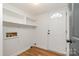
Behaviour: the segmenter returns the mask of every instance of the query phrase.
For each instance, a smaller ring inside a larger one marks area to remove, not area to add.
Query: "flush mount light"
[[[40,3],[35,2],[32,4],[37,5]]]
[[[54,13],[51,17],[51,18],[62,17],[62,14],[60,13]]]

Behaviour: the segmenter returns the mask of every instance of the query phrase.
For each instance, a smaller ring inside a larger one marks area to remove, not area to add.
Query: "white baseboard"
[[[51,52],[55,52],[60,53],[65,55],[68,54],[64,51],[60,51],[54,50],[49,50],[48,48],[39,46],[35,46],[39,48],[40,48],[51,51]]]
[[[31,47],[28,47],[24,49],[19,51],[19,52],[16,53],[9,56],[16,56],[29,49]]]

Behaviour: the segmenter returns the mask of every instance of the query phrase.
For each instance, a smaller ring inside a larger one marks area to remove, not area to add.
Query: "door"
[[[73,3],[71,7],[72,7],[71,13],[72,12],[70,20],[70,40],[71,42],[69,48],[70,46],[70,53],[69,54],[73,56],[74,54],[74,56],[78,55],[79,57],[79,3],[74,3],[74,5]]]
[[[52,51],[58,52],[64,54],[66,54],[66,44],[67,46],[66,41],[66,10],[62,10],[62,11],[57,12],[53,14],[55,16],[51,16],[53,17],[49,20],[48,31],[48,49]]]

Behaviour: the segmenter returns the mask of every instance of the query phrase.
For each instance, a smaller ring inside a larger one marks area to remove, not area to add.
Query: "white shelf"
[[[30,17],[29,19],[27,18],[26,17],[26,16],[22,14],[21,16],[21,12],[20,14],[17,10],[17,12],[15,11],[12,10],[14,9],[7,8],[3,8],[3,17],[4,15],[3,20],[3,25],[5,25],[12,26],[10,25],[15,26],[21,26],[19,27],[24,26],[29,26],[36,27],[36,26],[35,22],[31,19],[30,21]]]
[[[24,16],[12,11],[13,10],[11,10],[4,8],[3,7],[3,12],[4,10],[3,14],[8,16],[12,16],[17,18],[20,19],[24,19]]]
[[[11,22],[5,21],[3,21],[3,25],[10,26],[19,26],[17,27],[21,26],[19,27],[24,26],[29,26],[36,27],[36,25],[30,24],[24,24]]]
[[[26,24],[25,16],[24,15],[20,15],[10,10],[4,8],[3,11],[3,17],[4,15],[3,20],[6,21],[17,23],[22,23]]]

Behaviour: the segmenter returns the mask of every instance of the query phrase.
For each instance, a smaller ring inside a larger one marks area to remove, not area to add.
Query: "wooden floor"
[[[36,47],[32,47],[28,50],[27,50],[17,56],[65,56],[62,54],[54,52],[49,52],[51,51],[46,50]]]

